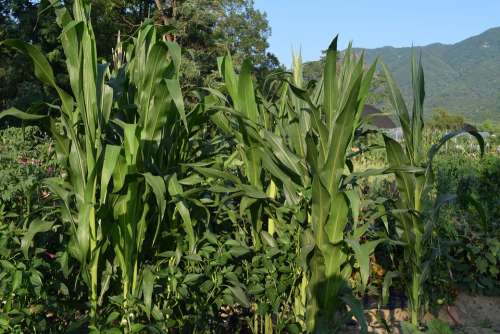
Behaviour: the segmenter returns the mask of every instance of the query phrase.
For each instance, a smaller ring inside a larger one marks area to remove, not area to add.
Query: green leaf
[[[12,280],[12,289],[11,287],[12,292],[17,292],[17,289],[22,286],[22,281],[23,275],[22,271],[18,270],[17,269],[14,273]]]
[[[331,197],[330,212],[329,217],[324,229],[327,235],[328,239],[332,244],[336,244],[340,242],[344,239],[344,233],[345,227],[348,221],[348,205],[345,197],[343,193],[337,193]]]
[[[108,190],[108,185],[111,178],[114,172],[121,150],[121,146],[111,145],[106,145],[104,156],[104,160],[101,173],[100,199],[101,205],[104,204]]]
[[[392,282],[394,278],[399,277],[399,273],[394,271],[389,271],[385,273],[382,289],[382,305],[387,305],[389,298],[389,289],[392,285]]]
[[[244,184],[241,184],[237,185],[238,190],[239,189],[247,196],[256,199],[266,199],[267,197],[266,193],[255,187],[251,185]]]
[[[358,95],[361,83],[362,76],[359,76],[354,83],[344,108],[340,112],[336,120],[329,133],[327,152],[327,159],[322,170],[322,177],[329,193],[333,194],[334,189],[338,187],[343,173],[348,148],[352,140],[356,126],[359,111],[358,106]]]
[[[235,109],[239,110],[238,84],[238,78],[235,73],[233,65],[231,56],[230,55],[223,57],[219,67],[220,67],[220,71],[223,78],[225,82],[225,86],[229,93],[233,101]]]
[[[338,36],[336,36],[331,43],[327,51],[325,59],[324,76],[324,101],[323,103],[325,111],[326,117],[326,122],[327,126],[331,125],[333,121],[336,108],[337,104],[337,46]]]
[[[143,295],[145,308],[148,319],[150,318],[152,301],[152,297],[155,279],[155,276],[152,271],[150,267],[145,267],[143,271],[142,287],[142,291]]]
[[[203,274],[187,274],[182,282],[189,285],[191,285],[195,284],[198,280],[204,276]]]
[[[402,330],[402,334],[423,334],[418,328],[416,325],[410,323],[405,321],[406,322],[402,322],[401,326]]]
[[[315,238],[317,246],[321,249],[328,240],[324,227],[326,223],[330,209],[331,202],[328,193],[319,180],[319,176],[315,176],[313,180],[312,189],[312,208],[311,212],[312,218],[312,228]]]
[[[145,329],[146,327],[145,325],[137,323],[135,323],[130,326],[131,332],[132,333],[139,333]]]
[[[0,119],[5,118],[3,117],[11,116],[21,120],[38,120],[43,119],[49,117],[45,115],[36,115],[27,113],[19,110],[15,108],[10,108],[1,112],[0,113]]]
[[[421,62],[417,60],[414,52],[412,55],[412,77],[413,105],[411,125],[412,125],[412,131],[411,133],[413,142],[410,144],[413,146],[412,150],[414,157],[414,164],[420,164],[422,157],[422,134],[424,126],[423,111],[423,107],[425,96],[425,85],[423,68]],[[406,143],[407,147],[408,147],[410,143]]]
[[[165,80],[168,90],[175,104],[176,108],[185,127],[186,131],[189,131],[188,126],[185,109],[184,105],[184,101],[181,90],[180,85],[178,80],[168,79]]]
[[[402,166],[406,166],[410,165],[410,161],[405,154],[401,144],[397,142],[391,138],[384,136],[384,140],[386,148],[387,157],[390,167],[394,168],[398,168]],[[413,176],[406,173],[400,172],[396,172],[397,183],[400,194],[403,200],[406,205],[412,205],[415,201],[415,181]],[[413,206],[408,208],[413,209]]]
[[[21,240],[21,249],[26,259],[28,258],[28,250],[34,237],[39,233],[50,231],[55,222],[49,221],[45,221],[37,219],[30,223],[28,230],[24,235]]]
[[[250,305],[250,303],[245,293],[241,287],[233,286],[228,286],[236,300],[243,306],[245,307],[249,307]]]
[[[484,153],[485,144],[484,140],[480,134],[477,129],[469,125],[468,125],[463,128],[459,130],[448,133],[440,139],[438,143],[433,145],[429,151],[428,156],[429,165],[431,165],[434,157],[442,146],[449,140],[456,136],[466,133],[470,134],[471,136],[475,137],[479,144],[481,153],[481,157]]]
[[[151,315],[152,315],[154,320],[159,321],[163,321],[164,319],[163,313],[162,313],[158,307],[159,306],[154,305],[152,310]]]
[[[180,201],[176,203],[176,208],[180,215],[183,221],[183,225],[187,235],[189,244],[189,248],[191,251],[194,250],[196,241],[196,237],[194,231],[193,223],[188,209],[187,208],[184,201]]]
[[[363,291],[365,290],[368,283],[370,272],[370,257],[373,253],[378,244],[384,241],[383,239],[368,241],[360,245],[359,241],[354,239],[347,239],[348,243],[354,251],[356,259],[359,265]]]
[[[245,215],[245,211],[259,200],[255,198],[244,196],[242,196],[239,207],[240,216],[242,216],[243,217]]]
[[[166,44],[168,49],[169,55],[173,61],[176,74],[179,75],[180,70],[181,66],[181,49],[178,43],[167,41]]]
[[[349,190],[344,192],[349,201],[350,206],[354,224],[358,223],[361,200],[358,191],[353,189],[354,190]]]
[[[0,42],[0,46],[3,44],[14,48],[30,57],[34,65],[35,76],[43,82],[56,90],[63,104],[63,110],[69,115],[73,109],[73,100],[70,95],[69,95],[59,87],[56,83],[52,68],[46,58],[41,51],[32,45],[20,40],[12,39]]]
[[[266,231],[261,231],[261,236],[263,241],[270,247],[276,247],[276,242],[274,238]]]
[[[67,278],[69,274],[68,259],[68,255],[67,251],[63,251],[65,252],[59,252],[56,260],[60,264],[61,270],[63,274],[64,277]]]
[[[229,173],[221,171],[221,170],[214,168],[209,168],[203,167],[193,166],[194,169],[201,174],[207,177],[209,177],[217,179],[221,179],[231,181],[234,183],[240,183],[240,180],[235,176]]]
[[[430,334],[451,334],[455,333],[453,331],[448,324],[438,319],[433,319],[428,322],[428,330]]]
[[[389,95],[390,101],[397,114],[403,129],[403,133],[405,138],[405,142],[409,143],[413,142],[411,134],[411,130],[410,119],[409,113],[401,92],[397,84],[386,65],[383,63],[381,63],[387,81],[390,94]]]
[[[120,317],[120,313],[116,311],[114,311],[110,313],[106,319],[106,324],[111,324]]]
[[[282,138],[268,131],[264,131],[264,137],[270,145],[273,152],[282,164],[291,170],[297,175],[300,176],[305,173],[304,169],[300,166],[301,161],[298,157],[288,150]]]
[[[144,175],[146,182],[153,191],[154,197],[155,197],[158,208],[157,220],[157,224],[153,239],[151,244],[154,244],[160,229],[160,225],[165,213],[166,207],[166,188],[165,183],[163,178],[159,176],[155,176],[150,173],[146,173],[142,175]]]

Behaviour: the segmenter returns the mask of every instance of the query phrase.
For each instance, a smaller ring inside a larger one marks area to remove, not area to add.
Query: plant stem
[[[90,259],[91,293],[91,310],[90,315],[93,322],[95,322],[97,315],[97,310],[98,296],[97,292],[98,276],[98,259],[99,255],[96,249],[96,244],[97,236],[95,222],[95,213],[94,208],[91,208],[90,217],[90,223],[89,221],[91,235],[90,240]]]

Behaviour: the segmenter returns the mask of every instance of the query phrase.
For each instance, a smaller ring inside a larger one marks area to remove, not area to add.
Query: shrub
[[[52,156],[52,142],[45,133],[35,126],[28,126],[24,128],[7,128],[0,131],[0,205],[3,204],[4,210],[11,211],[15,211],[19,213],[29,213],[30,207],[38,203],[41,197],[47,196],[47,188],[42,186],[41,181],[45,178],[54,175],[57,171],[57,165]]]
[[[436,182],[436,191],[438,195],[453,192],[471,194],[481,205],[484,216],[473,206],[467,201],[459,201],[442,208],[439,219],[435,227],[433,255],[437,260],[432,270],[434,274],[430,283],[429,288],[435,302],[440,299],[450,301],[458,289],[466,289],[471,291],[491,294],[500,293],[500,273],[499,269],[500,261],[500,198],[494,194],[500,193],[500,157],[493,155],[486,156],[483,161],[473,161],[463,158],[445,155],[436,160],[437,177]]]

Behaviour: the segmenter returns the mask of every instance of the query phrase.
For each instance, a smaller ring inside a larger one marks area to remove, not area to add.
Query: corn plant
[[[405,271],[404,282],[409,300],[412,325],[417,325],[422,314],[423,296],[423,286],[428,278],[429,274],[430,263],[425,258],[433,226],[433,218],[442,204],[455,198],[454,196],[447,196],[438,200],[431,210],[430,206],[429,189],[433,182],[432,161],[439,149],[450,139],[459,134],[466,132],[473,136],[478,140],[482,153],[484,149],[484,140],[474,127],[468,126],[461,130],[446,134],[437,144],[433,145],[427,153],[424,150],[423,130],[424,126],[423,110],[425,94],[424,71],[421,63],[413,54],[411,63],[412,71],[413,103],[411,114],[394,79],[385,65],[383,67],[388,85],[390,101],[403,130],[404,140],[400,143],[384,135],[387,158],[389,165],[396,170],[395,175],[399,193],[399,198],[396,204],[397,209],[393,213],[400,224],[398,236],[403,245]]]
[[[62,202],[61,215],[71,226],[71,240],[67,249],[81,263],[81,275],[89,288],[90,316],[95,321],[98,307],[110,284],[102,277],[110,272],[101,269],[105,262],[116,262],[121,270],[122,292],[122,306],[126,312],[142,294],[147,315],[151,309],[153,276],[150,270],[141,264],[143,250],[154,245],[162,228],[163,219],[167,212],[169,216],[168,227],[174,227],[180,215],[190,250],[194,250],[196,238],[181,180],[177,176],[181,171],[180,162],[192,159],[188,148],[197,140],[189,136],[201,127],[196,126],[189,128],[179,82],[180,47],[172,42],[164,42],[154,26],[146,24],[140,28],[136,38],[125,48],[119,43],[114,58],[113,69],[106,63],[98,63],[90,15],[90,1],[74,1],[72,13],[56,0],[51,3],[55,9],[58,23],[62,29],[61,40],[65,55],[72,95],[63,90],[57,83],[49,63],[40,51],[32,45],[16,40],[2,41],[3,45],[15,48],[29,56],[33,62],[36,76],[57,92],[61,105],[55,106],[49,117],[42,115],[35,115],[12,109],[3,112],[0,117],[14,116],[27,120],[41,120],[50,131],[55,143],[57,155],[67,174],[65,179],[52,178],[45,181]],[[199,121],[201,108],[195,108],[191,116]],[[130,318],[124,321],[130,330]]]
[[[88,20],[89,5],[76,0],[73,9],[74,18],[63,8],[57,7],[58,24],[68,27],[60,36],[67,59],[67,67],[74,98],[57,85],[52,69],[44,56],[33,46],[18,40],[7,40],[1,44],[15,48],[29,56],[32,60],[35,68],[35,75],[42,81],[54,89],[60,98],[61,104],[57,111],[59,115],[60,127],[57,126],[55,120],[51,120],[51,130],[56,143],[57,153],[68,173],[67,181],[52,179],[47,182],[52,191],[58,194],[64,203],[66,214],[72,222],[73,236],[70,246],[70,251],[82,264],[82,275],[89,288],[92,318],[96,315],[98,292],[98,270],[102,239],[94,201],[97,195],[97,186],[100,176],[97,171],[102,163],[100,158],[105,146],[102,136],[103,129],[108,121],[111,108],[112,93],[108,86],[95,84],[99,81],[103,82],[106,71],[98,70],[97,58],[93,41],[93,32]],[[24,118],[33,118],[26,114],[11,110],[10,114]],[[71,212],[74,206],[76,213]]]
[[[360,266],[364,285],[368,278],[368,256],[380,241],[368,242],[360,245],[359,240],[366,227],[358,226],[359,197],[356,190],[346,177],[352,171],[348,168],[351,155],[351,147],[360,124],[360,115],[375,67],[371,66],[366,72],[363,66],[363,57],[357,58],[349,48],[344,54],[344,61],[339,64],[335,38],[326,55],[326,62],[322,81],[316,85],[303,86],[300,57],[294,57],[294,70],[277,103],[277,114],[282,116],[274,133],[264,131],[264,136],[277,161],[281,164],[282,174],[269,170],[283,185],[286,206],[303,206],[299,210],[293,209],[297,217],[303,217],[307,225],[303,233],[300,254],[303,270],[295,297],[294,311],[301,319],[305,314],[305,327],[308,332],[322,332],[341,329],[347,313],[344,305],[349,304],[361,324],[362,329],[366,330],[362,309],[353,297],[347,282],[352,272],[352,251]],[[352,224],[348,223],[352,216]]]
[[[262,158],[259,149],[259,145],[256,139],[257,135],[251,132],[257,131],[244,123],[247,122],[253,125],[257,125],[262,124],[262,118],[259,112],[255,96],[251,73],[252,67],[250,61],[245,61],[242,65],[240,74],[236,75],[230,55],[219,60],[219,64],[220,72],[225,81],[225,87],[232,101],[233,110],[240,116],[237,120],[238,124],[237,127],[238,131],[234,131],[228,127],[224,128],[235,136],[239,145],[238,149],[244,164],[244,169],[245,183],[265,197],[262,176]],[[258,200],[260,196],[242,196],[242,204],[249,209],[240,211],[246,211],[248,219],[251,223],[252,238],[255,249],[259,249],[261,245],[259,234],[262,228],[263,223],[261,217],[262,211],[262,207]],[[216,123],[223,126],[220,120],[219,113],[212,117]]]
[[[360,115],[375,67],[365,70],[362,57],[358,59],[350,49],[346,51],[343,63],[339,65],[335,39],[327,53],[324,77],[321,83],[303,88],[300,60],[296,60],[292,76],[278,75],[272,92],[254,93],[251,84],[243,84],[242,79],[250,80],[245,63],[238,78],[226,57],[219,65],[234,108],[220,107],[212,119],[223,130],[233,133],[237,143],[241,143],[244,148],[246,172],[256,172],[247,176],[254,188],[266,189],[261,183],[263,178],[270,188],[276,186],[277,192],[263,199],[268,204],[264,206],[271,215],[267,222],[269,231],[279,233],[279,224],[285,224],[288,216],[272,215],[272,206],[279,210],[290,210],[292,217],[307,225],[302,237],[303,249],[296,252],[303,258],[304,268],[298,275],[294,307],[300,323],[304,320],[308,332],[328,331],[342,326],[347,309],[344,305],[349,304],[364,327],[364,319],[361,309],[352,295],[347,283],[352,273],[351,254],[353,250],[362,268],[364,283],[368,278],[368,255],[379,242],[360,244],[361,230],[348,224],[350,217],[358,217],[359,201],[356,191],[344,182],[349,171],[347,161],[350,157],[352,143],[360,122]]]
[[[306,136],[307,162],[310,170],[311,188],[310,224],[303,237],[303,257],[307,259],[308,279],[308,294],[306,312],[306,327],[309,332],[323,332],[332,328],[339,328],[343,322],[341,310],[346,303],[350,305],[363,326],[364,319],[361,311],[349,291],[346,282],[351,275],[352,268],[348,261],[349,255],[350,236],[346,233],[350,209],[353,216],[357,215],[357,199],[354,192],[345,188],[343,182],[348,169],[346,164],[360,119],[360,114],[364,106],[364,102],[374,71],[374,65],[365,73],[363,57],[356,59],[350,48],[345,51],[342,65],[337,69],[338,54],[335,39],[327,52],[322,84],[318,85],[318,90],[310,97],[304,96],[310,110],[311,130]]]

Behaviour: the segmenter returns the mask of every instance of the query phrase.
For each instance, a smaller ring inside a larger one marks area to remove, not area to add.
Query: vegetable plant
[[[395,172],[397,186],[399,191],[399,198],[396,203],[397,209],[392,212],[400,224],[397,229],[398,239],[403,245],[404,261],[404,282],[409,302],[411,321],[413,325],[417,325],[422,315],[424,293],[423,288],[430,274],[430,262],[425,258],[433,228],[433,222],[440,207],[445,203],[455,199],[457,195],[445,195],[438,199],[434,205],[430,204],[429,190],[433,181],[433,171],[432,167],[433,159],[440,148],[451,138],[465,132],[475,137],[479,143],[482,153],[484,149],[484,140],[473,126],[467,126],[460,130],[448,133],[440,139],[438,143],[432,146],[426,154],[423,144],[424,113],[423,113],[425,93],[424,73],[421,61],[413,54],[411,63],[412,71],[413,104],[410,112],[394,79],[385,65],[383,67],[387,81],[389,92],[389,99],[402,128],[404,140],[400,143],[388,136],[384,136],[387,158],[390,167],[398,169]]]

